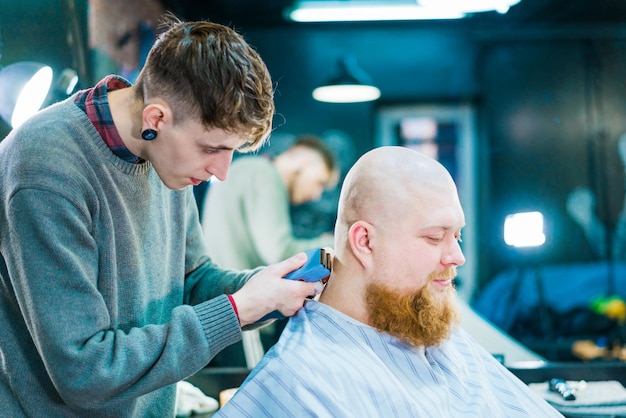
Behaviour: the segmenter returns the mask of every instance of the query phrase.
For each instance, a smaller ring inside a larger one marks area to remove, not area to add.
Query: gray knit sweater
[[[137,165],[125,162],[111,152],[82,111],[75,106],[72,98],[44,110],[0,143],[0,416],[91,417],[166,417],[174,415],[175,383],[200,370],[220,349],[241,339],[241,331],[235,314],[224,292],[234,292],[253,274],[220,269],[207,258],[191,188],[173,192],[164,186],[149,162]]]

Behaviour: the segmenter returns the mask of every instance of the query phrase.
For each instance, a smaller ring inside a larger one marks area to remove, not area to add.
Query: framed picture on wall
[[[398,145],[414,149],[439,161],[448,169],[456,182],[466,219],[466,226],[463,230],[462,248],[466,258],[466,264],[458,269],[458,294],[468,302],[471,298],[475,288],[478,262],[476,247],[477,238],[476,209],[477,201],[476,140],[475,111],[472,105],[467,103],[452,104],[448,103],[416,103],[414,104],[385,104],[378,106],[376,113],[376,127],[375,142],[376,146]]]

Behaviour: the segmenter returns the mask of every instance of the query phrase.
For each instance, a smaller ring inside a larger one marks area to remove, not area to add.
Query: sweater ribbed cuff
[[[193,307],[201,324],[208,341],[211,358],[227,346],[241,340],[241,328],[237,316],[227,295],[222,295],[207,301]]]

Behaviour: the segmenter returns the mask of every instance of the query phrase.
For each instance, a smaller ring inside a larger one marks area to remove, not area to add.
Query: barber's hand
[[[316,293],[316,283],[284,279],[283,277],[292,271],[300,267],[308,260],[304,253],[300,253],[283,261],[269,266],[253,276],[244,286],[232,295],[237,307],[240,323],[242,327],[253,323],[269,313],[276,310],[287,317],[294,315],[303,305],[306,298]]]

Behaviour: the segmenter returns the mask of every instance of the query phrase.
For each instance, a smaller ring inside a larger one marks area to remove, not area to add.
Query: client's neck
[[[367,315],[365,307],[364,294],[364,288],[361,286],[364,281],[354,274],[350,274],[345,265],[343,265],[335,259],[333,262],[333,270],[329,279],[319,299],[319,301],[363,323],[367,323]]]

